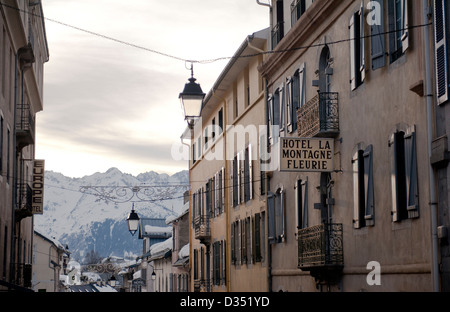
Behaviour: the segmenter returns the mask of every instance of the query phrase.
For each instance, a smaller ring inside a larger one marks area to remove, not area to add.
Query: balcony
[[[319,92],[318,94],[299,109],[297,110],[298,126],[298,136],[307,138],[312,137],[336,137],[339,133],[339,116],[338,93],[332,92]]]
[[[16,221],[20,221],[24,218],[29,217],[33,215],[32,204],[32,188],[26,183],[19,183],[17,187],[17,204],[15,212],[15,215]]]
[[[194,218],[194,222],[195,238],[199,240],[203,243],[209,242],[211,234],[210,231],[210,227],[209,216],[201,215],[203,216],[198,216]]]
[[[272,51],[276,47],[283,37],[284,35],[284,22],[279,22],[272,28],[271,32],[272,46]]]
[[[28,145],[34,144],[35,134],[35,122],[34,117],[31,111],[29,104],[17,104],[17,119],[16,126],[17,142],[17,146],[19,150]]]
[[[304,271],[310,271],[311,275],[320,281],[335,282],[339,279],[344,264],[343,251],[343,224],[321,224],[298,230],[298,268]]]

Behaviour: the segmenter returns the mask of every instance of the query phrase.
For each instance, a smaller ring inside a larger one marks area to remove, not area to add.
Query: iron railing
[[[284,22],[279,22],[272,28],[271,32],[272,46],[272,50],[276,47],[283,37],[284,35]]]
[[[335,137],[339,132],[339,116],[338,93],[334,92],[320,92],[297,111],[298,125],[298,133],[300,137]]]
[[[196,216],[194,219],[195,238],[201,240],[207,240],[211,237],[210,228],[209,216],[205,215],[199,215],[201,216]]]
[[[35,130],[35,120],[30,107],[30,104],[17,104],[17,118],[16,127],[18,142],[18,144],[21,148],[30,144],[34,144]]]
[[[335,266],[339,267],[343,266],[343,224],[321,224],[318,225],[298,230],[298,267],[303,270],[305,270],[322,267],[331,267]]]

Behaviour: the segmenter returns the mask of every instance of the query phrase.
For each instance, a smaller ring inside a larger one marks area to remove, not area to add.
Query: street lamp
[[[202,90],[199,84],[195,82],[196,80],[193,76],[193,66],[191,63],[191,78],[189,78],[189,83],[186,83],[183,92],[179,94],[179,96],[183,110],[185,118],[187,121],[190,128],[192,129],[195,118],[200,117],[203,101],[205,94]]]
[[[130,233],[134,236],[139,227],[139,221],[140,219],[137,213],[135,212],[134,207],[134,202],[133,205],[132,209],[127,218],[128,230],[129,228]]]

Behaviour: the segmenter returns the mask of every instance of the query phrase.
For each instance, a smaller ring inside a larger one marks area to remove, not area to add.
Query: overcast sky
[[[67,176],[78,177],[104,171],[112,167],[134,175],[152,170],[169,174],[188,169],[186,161],[176,161],[172,159],[171,150],[172,145],[180,142],[180,136],[186,127],[178,97],[190,75],[189,65],[183,61],[148,51],[152,50],[189,60],[206,60],[232,56],[247,36],[269,26],[269,8],[257,4],[255,0],[135,0],[131,1],[107,0],[44,0],[43,4],[50,55],[50,61],[44,65],[44,110],[37,115],[37,133],[36,158],[46,160],[46,169],[62,173]],[[194,75],[204,92],[208,92],[229,60],[204,64],[194,64]],[[149,50],[141,49],[105,38],[114,38]]]

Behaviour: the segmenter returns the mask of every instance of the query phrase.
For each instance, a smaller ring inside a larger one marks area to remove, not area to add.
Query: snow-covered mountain
[[[132,236],[128,230],[126,220],[133,204],[135,210],[141,218],[166,218],[179,213],[183,205],[183,194],[188,188],[188,171],[181,171],[171,176],[151,171],[134,176],[130,174],[123,173],[116,168],[112,168],[104,173],[98,173],[80,178],[71,178],[55,172],[45,171],[44,208],[44,215],[35,215],[35,229],[49,238],[55,238],[65,245],[68,244],[72,259],[82,261],[85,255],[93,249],[100,257],[140,255],[142,251],[142,240],[138,239],[138,234]]]

